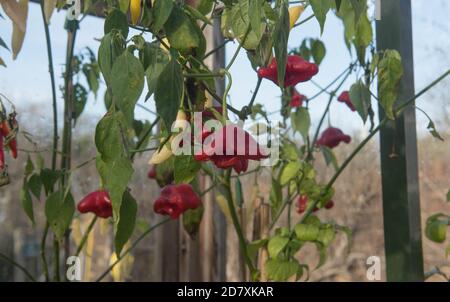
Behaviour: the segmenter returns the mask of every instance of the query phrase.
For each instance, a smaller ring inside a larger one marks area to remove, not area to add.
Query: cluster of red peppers
[[[301,214],[305,212],[307,210],[308,204],[308,196],[306,195],[300,195],[298,199],[297,200],[296,207],[297,205],[297,213]],[[334,207],[334,202],[333,200],[329,200],[324,206],[325,209],[330,209]],[[317,207],[318,206],[314,207],[312,211],[315,212],[316,212],[320,209]]]
[[[284,84],[285,88],[287,87],[294,86],[301,82],[305,82],[310,80],[313,76],[317,74],[319,70],[317,65],[309,62],[305,60],[300,56],[296,55],[289,55],[287,58],[285,75]],[[263,67],[258,69],[258,76],[261,78],[265,78],[270,80],[279,86],[278,80],[277,65],[277,61],[274,57],[271,62],[267,67]]]
[[[107,218],[112,217],[112,204],[108,192],[103,190],[92,192],[87,195],[78,203],[77,208],[80,213],[89,213],[87,212],[94,213],[98,217],[103,218]]]
[[[203,146],[202,153],[194,156],[197,161],[210,161],[214,163],[217,168],[224,169],[233,168],[236,173],[246,172],[248,168],[249,160],[260,160],[268,157],[262,149],[262,148],[250,134],[238,126],[233,124],[227,124],[227,125],[212,133],[204,132],[202,136],[203,142]]]
[[[154,203],[154,211],[158,214],[170,216],[171,219],[178,219],[181,214],[190,209],[194,210],[201,206],[202,204],[200,199],[193,189],[191,185],[187,184],[180,184],[178,185],[168,185],[162,189],[160,196]]]
[[[330,127],[325,130],[324,131],[319,138],[316,143],[317,146],[325,146],[329,148],[334,148],[338,146],[341,142],[349,143],[351,142],[351,138],[350,136],[343,133],[343,131],[337,128],[333,127]]]
[[[18,124],[16,118],[16,113],[10,113],[8,117],[3,119],[0,125],[0,170],[3,170],[5,168],[5,164],[4,145],[8,146],[12,157],[16,159],[18,155],[16,134],[18,130]]]

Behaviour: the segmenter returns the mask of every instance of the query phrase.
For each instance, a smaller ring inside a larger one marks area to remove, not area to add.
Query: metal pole
[[[394,122],[389,122],[385,128],[380,131],[380,149],[383,203],[384,230],[386,261],[386,273],[388,281],[423,281],[424,277],[421,235],[421,219],[419,193],[417,147],[415,109],[410,107]],[[376,22],[377,46],[378,50],[389,49],[397,49],[401,54],[404,70],[404,74],[400,84],[400,90],[396,106],[414,95],[414,77],[411,8],[411,0],[381,0],[381,20]],[[383,109],[380,107],[380,119],[384,118]]]

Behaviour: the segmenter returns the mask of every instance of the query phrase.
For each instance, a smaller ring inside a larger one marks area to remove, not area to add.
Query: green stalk
[[[95,224],[97,220],[97,216],[94,216],[94,217],[91,221],[87,229],[84,234],[80,243],[75,254],[75,256],[79,256],[87,240],[90,233],[95,225]]]
[[[37,281],[25,267],[18,263],[13,260],[4,254],[2,253],[0,253],[0,258],[12,265],[20,269],[31,281],[36,282],[38,282]]]
[[[227,170],[224,176],[225,183],[223,187],[224,187],[225,198],[226,198],[230,212],[230,213],[235,230],[238,237],[239,241],[240,248],[244,258],[246,264],[250,271],[251,278],[254,278],[255,274],[257,271],[253,264],[251,259],[248,254],[247,243],[241,226],[239,220],[234,203],[232,195],[231,188],[230,180],[231,170]]]
[[[116,261],[108,267],[108,269],[99,276],[95,281],[95,282],[99,282],[108,275],[109,272],[128,254],[138,245],[140,241],[141,241],[149,234],[154,230],[166,223],[170,221],[170,218],[169,218],[158,223],[153,226],[150,227],[135,240],[128,249],[126,249]]]

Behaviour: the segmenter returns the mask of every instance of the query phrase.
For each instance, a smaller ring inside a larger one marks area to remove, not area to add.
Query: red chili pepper
[[[303,103],[307,98],[305,95],[301,94],[294,88],[293,88],[291,92],[291,100],[289,106],[292,107],[301,107]]]
[[[305,60],[301,57],[297,55],[291,55],[287,57],[286,70],[284,84],[285,87],[294,86],[300,82],[304,82],[309,80],[318,73],[318,66]],[[266,67],[259,68],[258,72],[258,76],[262,78],[266,78],[272,81],[278,85],[277,64],[276,58],[273,58],[270,64]]]
[[[103,218],[107,218],[112,217],[112,206],[110,198],[108,192],[101,190],[90,193],[86,196],[78,203],[77,208],[80,213],[86,213],[90,212],[95,214],[98,217]]]
[[[195,209],[201,206],[201,201],[197,194],[194,191],[191,185],[185,184],[181,184],[179,185],[169,185],[165,186],[162,190],[159,198],[155,201],[154,205],[154,209],[155,213],[163,215],[167,215],[171,217],[171,219],[178,219],[181,214],[190,209]]]
[[[260,160],[268,157],[262,150],[262,148],[250,134],[238,126],[232,124],[228,124],[217,131],[211,134],[208,132],[203,132],[204,141],[202,153],[198,154],[194,156],[197,161],[211,161],[219,168],[224,169],[233,168],[238,173],[248,171],[248,160]]]
[[[3,137],[4,136],[0,135],[0,170],[3,170],[5,167],[5,161],[4,150],[3,141]]]
[[[341,102],[345,103],[350,109],[352,111],[356,111],[356,110],[353,104],[350,99],[350,96],[348,91],[343,91],[339,97],[338,96],[338,101]]]
[[[347,135],[344,134],[340,129],[332,127],[329,127],[322,133],[320,138],[317,140],[316,145],[319,146],[325,146],[331,148],[337,147],[341,142],[350,143],[351,141],[351,137]]]
[[[297,213],[301,214],[305,212],[308,206],[308,196],[306,195],[300,195],[297,201],[297,205],[296,203],[297,209]],[[313,212],[317,212],[319,209],[320,208],[314,207]]]
[[[324,207],[327,209],[330,209],[334,207],[334,202],[333,200],[329,200],[325,205]]]
[[[13,114],[10,114],[8,119],[3,121],[0,126],[1,135],[5,138],[6,138],[7,143],[11,153],[12,158],[17,158],[18,154],[17,147],[17,141],[15,135],[15,131],[13,131],[13,129],[17,129],[18,126],[15,117],[15,113],[11,113]]]
[[[156,179],[157,177],[157,173],[155,164],[154,166],[153,164],[147,174],[148,178],[151,179]]]

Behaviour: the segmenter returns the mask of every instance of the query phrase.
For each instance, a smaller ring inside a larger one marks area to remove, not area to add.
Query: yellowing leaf
[[[18,10],[15,11],[18,12],[18,17],[20,18],[19,22],[13,22],[13,28],[12,39],[11,46],[12,44],[13,60],[16,59],[22,47],[25,35],[26,27],[26,21],[28,13],[28,6],[29,0],[20,0],[18,3]]]
[[[1,57],[0,59],[0,66],[2,66],[7,67],[5,63]]]
[[[57,0],[44,0],[44,9],[45,19],[47,24],[50,24],[50,19],[53,13],[57,3]]]
[[[15,0],[0,0],[1,5],[7,16],[15,23],[16,23],[20,30],[25,31],[26,29],[26,23],[28,8],[28,1],[24,1],[22,0],[18,2]],[[23,3],[26,2],[26,10],[23,10]]]

